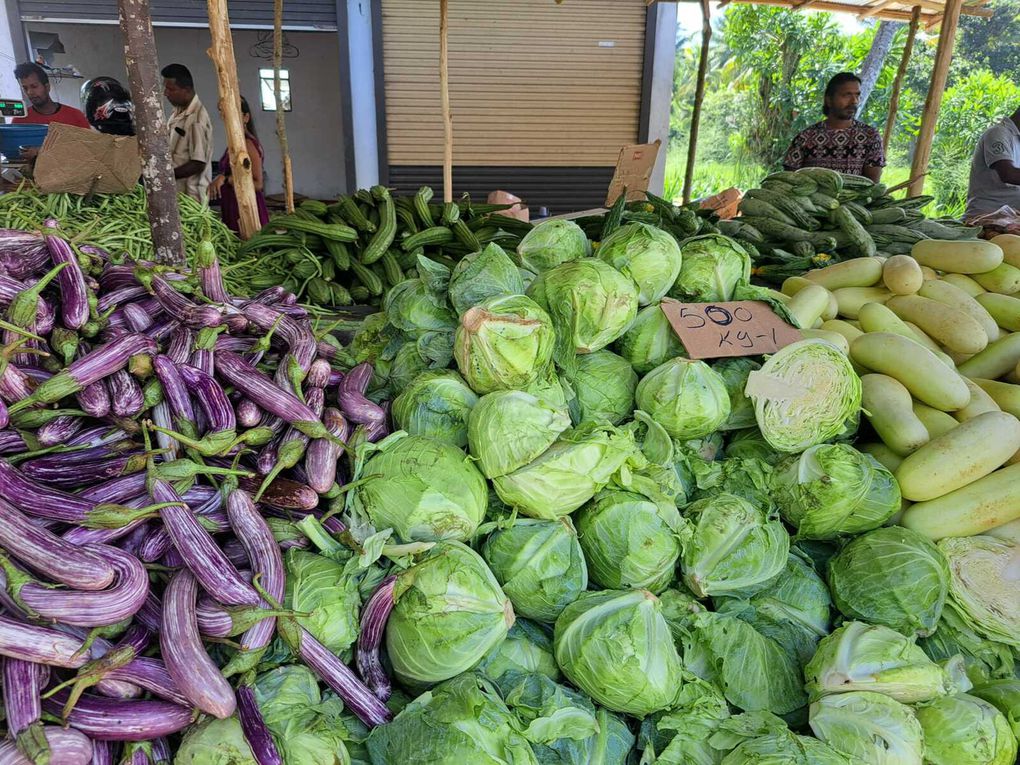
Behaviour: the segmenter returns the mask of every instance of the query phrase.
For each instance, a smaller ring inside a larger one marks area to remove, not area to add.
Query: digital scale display
[[[26,116],[25,101],[14,99],[0,99],[0,116],[7,117],[22,117]]]

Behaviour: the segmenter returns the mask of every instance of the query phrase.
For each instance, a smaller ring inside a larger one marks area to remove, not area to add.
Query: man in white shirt
[[[195,92],[193,78],[186,66],[179,64],[170,64],[161,71],[164,81],[164,95],[174,108],[168,122],[169,132],[169,146],[178,192],[186,194],[204,204],[208,203],[207,189],[211,181],[212,141],[212,127],[209,115]]]
[[[981,136],[972,159],[965,219],[972,220],[1004,208],[1012,208],[1020,217],[1020,108],[1011,115],[993,125]]]

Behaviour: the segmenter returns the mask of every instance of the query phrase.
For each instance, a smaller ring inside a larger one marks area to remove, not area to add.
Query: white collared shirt
[[[212,156],[212,127],[209,115],[196,94],[186,108],[175,107],[168,121],[169,135],[169,144],[172,163],[175,169],[192,160],[204,162],[205,166],[201,172],[193,176],[176,180],[178,193],[184,193],[203,203],[208,203],[207,190],[212,178],[211,164]]]

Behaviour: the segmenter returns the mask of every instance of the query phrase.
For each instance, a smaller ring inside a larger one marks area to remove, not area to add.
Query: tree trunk
[[[162,104],[163,85],[157,61],[148,0],[118,0],[120,25],[124,40],[124,53],[129,85],[135,108],[135,121],[144,182],[147,194],[147,206],[155,261],[171,265],[184,265],[185,259],[176,187],[170,155],[168,131]]]
[[[879,23],[870,49],[862,65],[859,75],[862,81],[861,86],[861,96],[859,108],[859,113],[863,113],[868,100],[874,89],[891,49],[897,29],[898,23],[884,20]]]

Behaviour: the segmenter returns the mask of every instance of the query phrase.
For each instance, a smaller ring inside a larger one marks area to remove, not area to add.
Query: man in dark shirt
[[[824,120],[805,129],[794,138],[784,160],[784,169],[795,170],[805,167],[822,167],[845,173],[864,176],[877,183],[880,179],[885,160],[882,138],[876,129],[856,119],[861,93],[861,79],[851,73],[841,73],[834,76],[826,86],[823,109]]]

